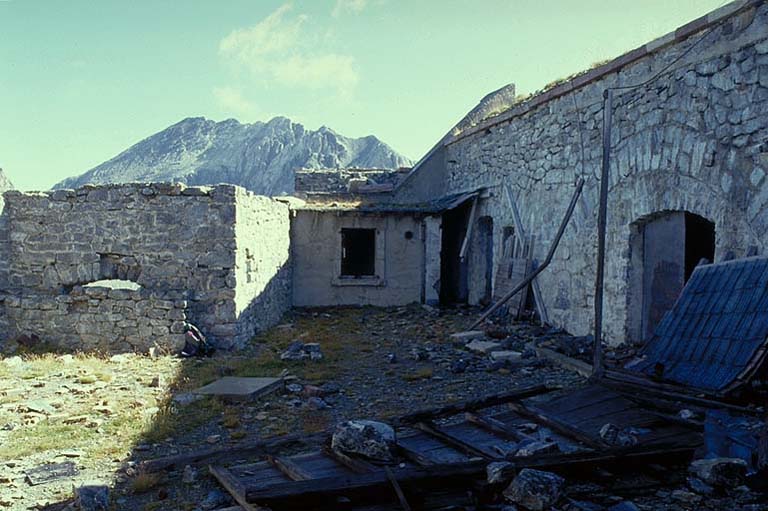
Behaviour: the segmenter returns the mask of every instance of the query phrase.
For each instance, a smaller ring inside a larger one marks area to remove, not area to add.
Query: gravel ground
[[[503,347],[524,353],[524,362],[511,365],[495,364],[485,355],[473,354],[451,339],[449,334],[467,329],[479,311],[468,309],[439,311],[412,306],[391,309],[355,308],[291,311],[280,325],[258,337],[244,351],[201,359],[182,359],[172,356],[117,355],[112,357],[57,355],[7,355],[0,363],[0,510],[65,509],[71,500],[73,486],[94,482],[111,486],[112,509],[145,511],[213,509],[233,504],[203,468],[188,471],[186,481],[182,470],[154,476],[137,473],[138,461],[210,447],[222,447],[288,433],[309,433],[326,430],[341,420],[360,418],[386,418],[428,407],[432,407],[540,383],[556,384],[568,388],[582,384],[584,378],[534,357],[529,343],[533,340],[550,345],[584,346],[584,341],[528,324],[516,324],[501,341]],[[235,405],[210,398],[189,403],[189,391],[225,375],[274,376],[289,374],[287,390]],[[752,509],[755,493],[700,500],[669,489],[634,500],[641,509]],[[46,463],[71,461],[80,474],[34,487],[25,480],[25,471]],[[283,361],[279,356],[293,343],[319,343],[323,360]],[[577,347],[574,355],[588,357],[588,352]]]

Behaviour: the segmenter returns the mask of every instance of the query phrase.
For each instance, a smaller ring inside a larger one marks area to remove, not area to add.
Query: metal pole
[[[474,323],[469,328],[474,329],[489,317],[499,308],[516,294],[529,285],[551,262],[557,247],[571,218],[584,184],[584,180],[579,177],[573,196],[553,242],[545,260],[534,272],[524,279],[489,309]]]
[[[602,167],[600,183],[600,189],[598,223],[597,271],[595,285],[595,323],[593,355],[593,378],[600,378],[604,372],[602,350],[603,297],[604,285],[604,275],[607,211],[610,168],[610,152],[613,90],[607,89],[604,93],[603,109],[602,158]]]

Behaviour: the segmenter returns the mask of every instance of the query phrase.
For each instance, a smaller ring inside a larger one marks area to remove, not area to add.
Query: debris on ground
[[[108,486],[97,484],[91,484],[80,486],[75,488],[75,493],[74,505],[81,511],[105,511],[109,510],[110,491]]]
[[[721,487],[734,488],[740,486],[744,482],[747,472],[747,462],[738,458],[714,458],[712,459],[701,459],[693,461],[690,466],[690,472],[706,484],[715,487]]]
[[[503,493],[512,502],[521,506],[525,509],[531,511],[544,511],[548,509],[558,501],[562,493],[566,480],[554,473],[527,468],[520,471]]]
[[[305,343],[295,339],[281,355],[280,359],[284,361],[302,361],[304,360],[319,361],[323,360],[323,354],[319,343]]]
[[[393,449],[396,445],[395,431],[392,427],[384,423],[368,420],[351,420],[337,425],[333,434],[331,448],[345,453],[360,455],[372,460],[387,462],[394,459]]]

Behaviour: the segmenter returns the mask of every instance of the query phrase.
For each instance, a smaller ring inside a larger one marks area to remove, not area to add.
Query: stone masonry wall
[[[0,290],[5,297],[5,310],[1,315],[8,333],[32,331],[34,325],[40,337],[53,344],[70,345],[71,330],[87,334],[81,338],[83,346],[98,344],[92,336],[104,336],[112,349],[130,346],[142,350],[154,344],[160,331],[178,335],[181,312],[224,349],[238,342],[242,315],[237,313],[236,298],[237,278],[236,203],[240,188],[229,185],[210,187],[186,187],[180,184],[125,184],[38,193],[7,192],[5,209],[0,220]],[[135,306],[122,302],[123,291],[109,292],[105,298],[89,295],[98,292],[88,289],[85,294],[91,301],[87,310],[81,305],[80,286],[103,279],[125,279],[139,284],[143,289],[130,297]],[[38,311],[69,310],[73,326],[65,332],[53,326],[59,323],[55,312],[46,312],[53,322],[30,321],[34,315],[26,310]],[[133,327],[122,322],[131,318],[144,323],[135,330],[142,339],[129,338],[122,331]],[[113,321],[95,321],[90,314],[110,308]],[[268,200],[278,214],[289,215],[284,205]],[[274,320],[274,312],[266,316]]]
[[[295,191],[301,193],[342,194],[350,192],[364,192],[368,191],[375,192],[389,191],[401,180],[402,180],[410,169],[406,168],[394,169],[353,169],[300,169],[295,172]]]
[[[612,343],[628,339],[628,325],[638,306],[627,285],[634,280],[630,242],[642,223],[663,211],[689,211],[716,223],[716,260],[729,250],[741,255],[754,244],[763,254],[768,246],[768,45],[768,4],[752,2],[751,6],[687,38],[665,46],[673,37],[650,43],[653,53],[593,80],[559,86],[564,93],[538,103],[536,98],[506,114],[458,135],[446,143],[445,166],[411,180],[423,189],[447,187],[447,193],[490,187],[491,197],[481,202],[477,218],[488,215],[494,218],[495,261],[500,256],[502,229],[514,224],[499,185],[511,186],[528,233],[537,235],[535,255],[542,261],[568,203],[577,177],[584,177],[587,185],[553,263],[539,278],[551,320],[580,335],[593,329],[593,317],[598,190],[601,156],[602,96],[605,88],[645,83],[642,87],[617,91],[614,106],[607,247],[605,334]]]
[[[54,342],[59,348],[75,351],[94,351],[117,352],[146,351],[151,345],[174,351],[179,350],[184,344],[183,326],[187,316],[187,301],[180,298],[180,293],[76,286],[68,295],[11,296],[5,299],[4,310],[8,327],[4,334],[10,337],[33,334],[42,339]]]
[[[290,232],[290,217],[288,205],[263,196],[257,196],[243,189],[238,188],[236,198],[236,264],[235,315],[237,319],[237,331],[221,333],[234,334],[238,342],[247,341],[256,333],[276,324],[292,304],[291,289]]]

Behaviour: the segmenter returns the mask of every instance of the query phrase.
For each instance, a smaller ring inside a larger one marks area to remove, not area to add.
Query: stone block
[[[500,348],[501,344],[497,342],[488,341],[484,341],[475,339],[466,345],[466,349],[473,352],[481,354],[487,354]]]

